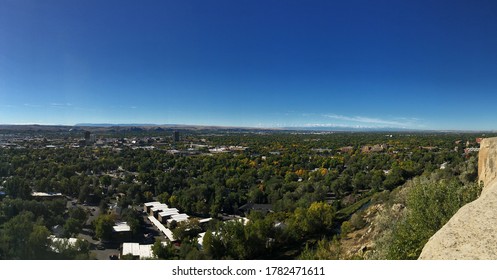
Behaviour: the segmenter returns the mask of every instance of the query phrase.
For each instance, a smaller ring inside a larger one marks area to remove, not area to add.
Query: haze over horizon
[[[135,1],[21,1],[5,0],[0,3],[0,124],[144,123],[255,127],[273,127],[448,130],[497,130],[497,78],[497,2],[492,0],[472,1],[393,1],[303,1],[150,1],[139,3]]]

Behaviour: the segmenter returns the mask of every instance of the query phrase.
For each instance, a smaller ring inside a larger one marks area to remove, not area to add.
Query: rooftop
[[[114,231],[117,232],[126,232],[131,231],[131,229],[129,225],[125,222],[120,222],[122,223],[117,223],[113,228]]]
[[[63,196],[62,193],[58,192],[60,193],[44,192],[33,192],[31,195],[35,197],[59,197]]]
[[[146,207],[152,206],[159,205],[162,203],[155,201],[154,202],[150,202],[144,203],[144,206],[148,206]]]
[[[170,219],[169,218],[168,222],[174,221],[179,222],[188,220],[189,216],[186,214],[179,214],[175,215],[172,215]]]
[[[169,209],[167,205],[165,204],[158,204],[160,205],[155,205],[150,209],[155,212],[156,211],[161,211],[167,209]]]
[[[170,209],[166,209],[161,212],[158,213],[158,215],[163,217],[165,216],[178,215],[179,213],[179,212],[176,208],[172,208]]]
[[[168,229],[160,222],[154,217],[152,216],[148,216],[148,218],[154,225],[156,227],[171,241],[175,241],[176,240],[173,235],[172,231]]]
[[[152,246],[151,244],[147,245],[141,245],[138,243],[123,243],[123,250],[122,255],[126,255],[131,254],[131,255],[139,257],[141,259],[148,259],[153,258]]]

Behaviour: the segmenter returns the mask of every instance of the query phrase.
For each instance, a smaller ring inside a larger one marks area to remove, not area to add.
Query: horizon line
[[[226,125],[196,124],[167,124],[145,123],[87,123],[65,124],[37,123],[0,123],[0,128],[3,126],[46,126],[75,127],[93,127],[97,128],[120,127],[190,127],[203,127],[222,128],[227,129],[234,128],[238,129],[265,130],[296,131],[307,131],[324,132],[328,131],[333,132],[455,132],[478,133],[483,133],[487,132],[492,133],[497,132],[497,129],[480,130],[462,129],[422,129],[406,128],[384,127],[365,127],[343,126],[325,126],[321,127],[309,126],[289,126],[273,127],[269,126],[265,127],[261,126],[248,126]]]

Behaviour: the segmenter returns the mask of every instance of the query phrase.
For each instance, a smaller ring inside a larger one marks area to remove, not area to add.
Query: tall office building
[[[89,131],[85,131],[84,133],[85,145],[89,145],[93,144],[96,140],[96,136]]]
[[[173,141],[175,142],[179,142],[180,140],[180,135],[179,131],[174,131],[173,134]]]
[[[90,131],[85,131],[84,134],[85,144],[88,145],[90,144],[91,140],[91,135]]]

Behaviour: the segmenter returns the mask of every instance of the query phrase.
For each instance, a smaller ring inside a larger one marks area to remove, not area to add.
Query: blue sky
[[[0,123],[74,124],[87,122],[102,123],[136,123],[225,125],[265,127],[334,127],[490,130],[497,128],[497,0],[381,1],[304,1],[256,0],[114,1],[60,1],[0,0]]]

